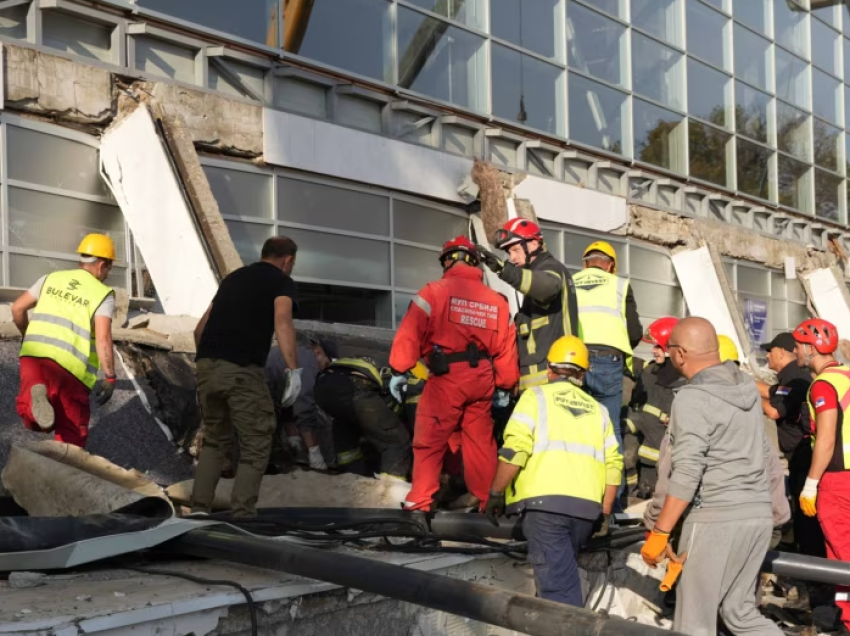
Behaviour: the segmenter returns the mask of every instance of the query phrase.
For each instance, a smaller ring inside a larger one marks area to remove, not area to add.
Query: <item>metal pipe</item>
[[[194,530],[166,545],[184,555],[219,559],[292,574],[361,590],[536,636],[678,636],[673,632],[617,618],[606,617],[587,610],[483,585],[338,552],[331,552],[280,542],[276,542],[203,528]]]
[[[796,554],[773,551],[768,551],[763,564],[762,571],[793,578],[833,585],[850,585],[850,563]]]

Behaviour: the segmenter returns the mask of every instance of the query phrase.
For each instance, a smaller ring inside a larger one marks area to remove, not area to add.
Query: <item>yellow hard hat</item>
[[[601,252],[610,258],[613,262],[613,267],[610,273],[616,273],[617,259],[616,252],[612,245],[604,241],[597,241],[590,244],[585,250],[583,254],[583,259],[586,259],[591,252]]]
[[[720,358],[721,362],[725,362],[731,360],[735,362],[739,362],[739,352],[734,342],[730,337],[723,335],[718,335],[718,345]]]
[[[420,380],[427,381],[429,377],[429,370],[425,364],[421,361],[418,361],[411,371],[410,371],[413,376]]]
[[[576,336],[569,335],[561,337],[553,343],[548,353],[547,359],[550,366],[556,366],[573,365],[580,368],[585,371],[589,369],[589,356],[588,351],[584,343]]]
[[[114,243],[110,237],[103,234],[93,233],[84,237],[77,250],[77,254],[97,257],[112,261],[116,260],[116,255]]]

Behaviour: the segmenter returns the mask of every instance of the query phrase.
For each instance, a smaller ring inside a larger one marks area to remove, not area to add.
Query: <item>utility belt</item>
[[[623,352],[618,349],[612,347],[593,345],[587,346],[588,352],[591,356],[612,356],[614,363],[625,359]]]
[[[470,368],[478,368],[480,360],[492,360],[492,357],[480,349],[473,343],[469,343],[465,351],[461,352],[447,354],[441,350],[435,349],[428,357],[428,367],[431,373],[436,376],[445,375],[449,373],[451,364],[464,362],[469,364]]]

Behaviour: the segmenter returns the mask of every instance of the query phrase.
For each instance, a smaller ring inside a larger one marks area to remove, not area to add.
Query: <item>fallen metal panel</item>
[[[204,243],[162,142],[156,131],[155,123],[146,106],[140,106],[136,111],[104,134],[101,146],[101,171],[129,224],[152,278],[166,314],[200,317],[205,312],[218,287],[216,275],[211,266]]]
[[[838,281],[832,270],[824,268],[805,273],[801,276],[805,281],[810,297],[819,316],[835,325],[841,338],[850,339],[850,308],[847,303],[847,291],[843,283]],[[797,325],[788,325],[793,328]]]

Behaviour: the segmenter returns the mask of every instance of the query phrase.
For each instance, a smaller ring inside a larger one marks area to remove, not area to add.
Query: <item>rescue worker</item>
[[[757,382],[761,397],[764,414],[776,422],[779,447],[788,462],[788,486],[793,514],[793,527],[794,543],[801,554],[826,558],[824,537],[817,519],[805,516],[799,506],[799,498],[811,465],[812,453],[810,416],[806,404],[806,397],[812,381],[811,371],[806,367],[799,366],[795,352],[795,341],[792,333],[786,332],[777,335],[771,342],[760,346],[766,352],[768,365],[777,375],[778,384],[770,386],[763,382]]]
[[[578,335],[578,312],[572,276],[565,266],[546,250],[542,233],[538,225],[526,219],[516,218],[507,222],[494,236],[494,245],[507,253],[508,261],[503,261],[480,245],[476,247],[485,265],[513,288],[524,295],[523,302],[515,318],[520,372],[519,391],[548,382],[546,354],[553,343],[564,335]]]
[[[588,351],[576,336],[564,336],[555,342],[548,353],[549,383],[526,390],[521,396],[505,428],[505,444],[499,452],[499,463],[486,508],[487,517],[496,526],[499,513],[522,514],[522,531],[528,542],[528,561],[533,565],[538,597],[576,606],[583,606],[580,572],[576,562],[577,553],[590,536],[600,515],[610,516],[622,476],[623,462],[614,433],[614,423],[605,408],[582,390],[583,377],[589,366]]]
[[[811,319],[803,322],[793,332],[796,344],[795,351],[799,365],[809,367],[816,376],[809,390],[807,401],[812,428],[813,455],[810,469],[799,499],[800,508],[809,517],[817,516],[825,538],[827,557],[832,560],[850,562],[850,436],[850,421],[845,412],[850,401],[850,368],[839,363],[833,355],[838,346],[839,336],[834,325],[822,319]],[[836,586],[835,602],[841,612],[841,619],[845,629],[850,631],[850,587]]]
[[[650,499],[655,488],[657,477],[656,465],[659,459],[660,448],[666,432],[675,390],[686,382],[669,361],[667,346],[672,330],[680,319],[673,317],[663,317],[651,323],[642,339],[646,343],[653,345],[653,361],[644,368],[633,391],[625,434],[635,430],[639,433],[641,443],[637,452],[640,468],[633,477],[640,479],[636,491],[637,496]],[[627,465],[627,481],[631,476]]]
[[[755,599],[758,578],[771,538],[773,528],[771,502],[765,458],[770,451],[757,389],[752,379],[741,372],[731,360],[721,364],[716,331],[706,319],[693,317],[679,321],[667,344],[671,362],[690,383],[678,389],[672,408],[669,438],[672,449],[672,470],[661,512],[640,553],[651,568],[668,556],[679,561],[685,560],[678,588],[673,630],[697,636],[716,636],[718,613],[731,634],[781,635],[780,628],[759,613]],[[669,544],[670,534],[688,509],[676,555]]]
[[[391,399],[384,389],[384,383],[375,361],[366,357],[345,357],[333,361],[325,371],[318,375],[313,392],[316,404],[333,419],[333,436],[338,468],[344,471],[371,477],[377,471],[382,476],[405,480],[409,478],[411,466],[411,441],[409,432],[390,404]],[[361,439],[378,457],[378,466],[371,465],[361,445]]]
[[[57,271],[40,278],[14,302],[11,309],[13,321],[24,338],[20,353],[20,387],[17,399],[17,410],[26,428],[36,431],[53,432],[55,440],[84,448],[88,437],[91,392],[97,405],[104,405],[112,396],[116,379],[113,357],[112,324],[115,303],[114,290],[104,284],[116,258],[114,244],[108,236],[101,234],[88,234],[78,246],[79,264],[77,269]],[[98,381],[97,375],[101,367],[105,376]],[[34,310],[30,319],[28,310]]]
[[[390,366],[395,375],[390,384],[397,387],[407,381],[404,376],[421,358],[426,359],[430,374],[419,403],[414,429],[413,452],[414,456],[413,485],[405,505],[407,509],[430,509],[439,484],[439,477],[446,449],[453,433],[460,431],[465,480],[468,488],[483,508],[496,467],[496,452],[491,411],[492,396],[496,387],[511,391],[519,380],[515,335],[506,298],[482,284],[483,274],[475,247],[467,238],[460,236],[445,243],[439,259],[445,273],[440,280],[427,284],[412,301],[397,331],[390,354]]]

